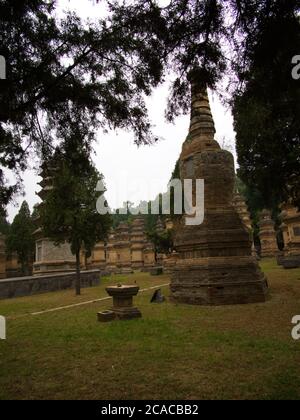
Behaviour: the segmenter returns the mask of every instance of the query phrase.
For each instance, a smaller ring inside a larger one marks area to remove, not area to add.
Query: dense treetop
[[[279,168],[292,185],[291,172],[298,174],[299,162],[295,157],[297,151],[291,143],[298,143],[297,124],[287,126],[287,122],[298,118],[299,88],[291,99],[290,79],[292,55],[299,53],[299,1],[292,0],[172,0],[168,7],[161,8],[157,2],[149,0],[97,1],[108,5],[110,17],[86,24],[72,12],[60,20],[55,12],[56,2],[39,0],[10,1],[2,0],[0,4],[1,53],[8,58],[8,79],[0,82],[0,166],[13,169],[23,168],[29,151],[46,155],[55,144],[63,142],[78,130],[89,146],[98,127],[109,128],[126,128],[132,130],[137,144],[150,143],[157,139],[152,135],[145,104],[145,95],[150,95],[153,88],[168,77],[172,79],[171,93],[167,113],[168,120],[173,120],[179,113],[189,111],[190,94],[189,79],[191,72],[197,80],[211,88],[220,87],[218,81],[229,80],[228,93],[233,94],[241,176],[246,183],[248,177],[254,185],[263,190],[267,181],[263,169],[267,154],[287,153],[286,162]],[[270,144],[271,137],[278,146],[266,151],[256,147],[262,134],[245,123],[243,114],[251,116],[248,121],[256,127],[256,115],[264,115],[258,127],[276,119],[276,127],[266,140]],[[0,168],[0,196],[2,206],[8,202],[14,189],[5,185],[4,174]],[[285,193],[281,183],[277,196],[284,199]],[[250,173],[254,167],[263,185]],[[271,81],[263,84],[262,80],[269,79],[272,71]],[[286,139],[289,144],[286,148],[281,145]],[[261,154],[262,161],[256,159],[257,152]],[[249,161],[244,157],[249,152]],[[288,100],[285,104],[285,91]]]

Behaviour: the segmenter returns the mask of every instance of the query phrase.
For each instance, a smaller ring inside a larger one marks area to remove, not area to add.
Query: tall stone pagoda
[[[277,243],[276,234],[274,227],[276,223],[272,220],[271,211],[265,209],[260,213],[259,230],[260,228],[259,234],[261,245],[261,258],[270,257],[274,257],[278,255],[279,251]]]
[[[131,255],[132,269],[137,270],[142,269],[144,266],[143,252],[146,244],[145,231],[145,226],[144,217],[138,216],[132,221],[131,234]]]
[[[45,200],[47,195],[53,188],[53,179],[56,169],[54,162],[48,162],[43,164],[41,173],[38,175],[42,177],[42,181],[38,184],[42,187],[40,192],[36,194],[41,198],[42,203],[37,206],[37,215],[35,221],[37,228],[34,234],[36,241],[36,258],[33,267],[33,275],[40,275],[53,273],[72,272],[76,270],[76,262],[75,257],[71,252],[70,246],[67,242],[58,246],[54,244],[52,240],[44,236],[39,215],[38,208],[43,205],[43,201]]]
[[[192,92],[191,121],[189,134],[183,145],[180,161],[180,169],[181,179],[204,179],[205,185],[204,222],[199,225],[190,225],[185,222],[189,216],[182,217],[182,221],[175,234],[175,247],[179,256],[171,278],[171,297],[174,302],[201,305],[216,305],[249,303],[265,301],[267,292],[267,281],[260,269],[255,258],[251,255],[251,239],[233,205],[233,200],[235,176],[233,155],[229,152],[221,149],[218,143],[214,140],[215,130],[206,88],[192,81]]]

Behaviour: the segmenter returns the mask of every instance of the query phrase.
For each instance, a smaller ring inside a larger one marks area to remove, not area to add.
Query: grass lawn
[[[263,304],[220,307],[198,307],[166,303],[158,305],[148,303],[154,291],[143,292],[134,300],[142,312],[143,319],[103,324],[96,322],[96,312],[110,307],[111,301],[98,302],[34,316],[30,313],[106,297],[105,285],[121,282],[129,284],[136,283],[145,288],[170,282],[168,276],[154,277],[141,273],[125,277],[119,276],[103,279],[101,286],[90,289],[84,289],[81,297],[75,297],[73,290],[10,300],[0,301],[0,314],[7,317],[7,341],[0,341],[0,399],[218,399],[300,399],[300,341],[292,341],[291,334],[293,316],[300,315],[300,270],[287,271],[277,266],[274,260],[265,260],[262,264],[270,283],[270,300]],[[163,293],[168,296],[168,287],[163,287]]]

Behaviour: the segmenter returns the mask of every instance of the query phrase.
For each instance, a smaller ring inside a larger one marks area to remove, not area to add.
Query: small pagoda
[[[300,267],[300,213],[296,207],[289,201],[281,205],[281,215],[280,215],[282,223],[280,227],[282,231],[284,240],[284,244],[283,257],[280,262],[286,268],[295,268]]]
[[[233,204],[244,226],[247,230],[249,233],[252,243],[252,254],[254,257],[259,259],[256,247],[255,247],[253,235],[252,223],[249,210],[248,209],[247,205],[243,197],[240,193],[236,192],[234,196]]]
[[[271,210],[264,209],[260,214],[259,229],[259,235],[261,246],[261,258],[276,257],[279,252],[276,235],[275,228],[274,230],[275,223],[272,219]]]

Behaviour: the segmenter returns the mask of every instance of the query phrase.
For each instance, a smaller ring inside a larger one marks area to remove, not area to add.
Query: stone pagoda
[[[253,238],[252,223],[249,211],[246,203],[243,197],[240,193],[236,192],[234,196],[233,203],[236,210],[243,224],[249,233],[252,243],[252,255],[257,258],[258,258],[257,250],[256,249]]]
[[[163,223],[161,218],[159,217],[157,221],[155,229],[157,234],[160,235],[162,235],[165,231],[165,227]],[[159,266],[163,266],[164,262],[164,261],[166,257],[165,255],[161,253],[157,253],[156,258],[156,264]]]
[[[111,230],[108,237],[108,242],[106,248],[106,270],[110,273],[117,273],[117,254],[114,245],[116,241],[115,237],[115,233],[113,229],[111,229]]]
[[[293,266],[300,267],[300,213],[297,208],[293,206],[291,202],[281,204],[281,216],[282,224],[280,227],[283,233],[285,247],[283,252],[284,254],[283,264],[285,265],[291,262]]]
[[[233,205],[234,184],[235,180],[234,160],[231,153],[221,149],[218,143],[214,140],[215,128],[211,112],[206,88],[195,81],[192,84],[192,98],[191,121],[189,134],[183,145],[180,161],[180,169],[181,179],[204,179],[205,185],[204,222],[199,225],[188,225],[193,221],[187,216],[183,217],[175,235],[175,247],[179,256],[171,278],[171,297],[174,302],[201,305],[216,305],[264,302],[267,294],[267,281],[260,269],[255,258],[251,255],[251,239]]]
[[[260,215],[259,227],[260,229],[259,234],[261,245],[261,258],[270,257],[275,257],[278,255],[279,251],[277,243],[276,234],[274,227],[276,223],[272,220],[271,211],[264,209]]]
[[[37,215],[35,221],[37,228],[34,234],[36,241],[36,259],[33,265],[33,275],[40,275],[53,273],[70,272],[74,272],[76,268],[76,262],[75,257],[71,252],[70,245],[66,243],[56,246],[51,239],[44,237],[44,235],[41,227],[40,218],[38,214],[38,208],[44,204],[42,203],[37,206]],[[38,184],[42,187],[40,192],[36,194],[41,198],[42,202],[46,199],[47,193],[51,191],[53,187],[53,177],[56,170],[57,170],[53,162],[43,163],[41,172],[39,175],[43,180]]]
[[[155,254],[153,244],[148,240],[146,240],[145,246],[143,251],[144,271],[148,271],[156,265]]]
[[[116,253],[117,263],[116,261],[117,268],[118,273],[123,274],[129,274],[133,272],[131,265],[131,257],[130,240],[130,236],[129,225],[125,222],[119,224],[115,231],[115,237],[114,248]]]
[[[102,272],[106,272],[106,244],[102,241],[97,243],[96,243],[91,256],[88,260],[88,269],[98,269]]]
[[[252,229],[252,224],[249,211],[248,210],[246,203],[243,197],[239,193],[235,193],[233,202],[234,206],[244,225],[248,230],[250,233]]]
[[[132,221],[131,232],[131,255],[132,269],[137,270],[144,268],[143,253],[145,246],[145,226],[144,217],[138,216]]]

